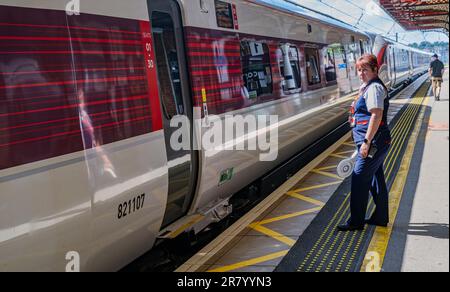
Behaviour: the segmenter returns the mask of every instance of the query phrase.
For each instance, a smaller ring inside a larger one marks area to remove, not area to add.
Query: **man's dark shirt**
[[[442,77],[442,70],[444,69],[444,65],[440,60],[436,60],[430,63],[430,67],[432,70],[432,77]]]

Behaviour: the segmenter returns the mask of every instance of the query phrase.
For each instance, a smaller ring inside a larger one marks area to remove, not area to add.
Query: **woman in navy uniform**
[[[389,221],[388,198],[388,192],[384,175],[383,164],[388,152],[391,142],[391,137],[387,122],[387,115],[389,108],[388,90],[378,76],[379,65],[376,56],[372,55],[364,55],[357,61],[357,68],[360,79],[363,83],[361,87],[359,96],[352,106],[352,117],[353,137],[354,141],[357,146],[359,151],[352,176],[351,197],[350,201],[351,209],[351,217],[346,224],[338,226],[338,230],[345,231],[362,230],[366,224],[381,226],[387,226]],[[366,220],[365,218],[369,197],[369,190],[372,195],[376,205],[376,209],[372,216]]]

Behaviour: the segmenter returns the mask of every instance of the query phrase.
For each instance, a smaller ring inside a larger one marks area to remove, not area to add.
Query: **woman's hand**
[[[360,154],[363,159],[367,158],[369,153],[370,145],[369,145],[365,143],[360,147]]]

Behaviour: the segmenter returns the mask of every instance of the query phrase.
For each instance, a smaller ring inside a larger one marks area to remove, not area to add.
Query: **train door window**
[[[349,74],[350,78],[353,78],[353,76],[357,76],[358,74],[356,67],[357,58],[358,58],[356,53],[357,49],[357,45],[356,43],[352,43],[348,45],[346,45],[346,51],[348,63],[350,68],[349,69],[351,73]]]
[[[283,90],[288,91],[297,90],[301,88],[301,84],[300,65],[299,55],[297,47],[288,44],[284,44],[280,46],[280,48],[283,57],[280,61],[280,71],[283,78]]]
[[[391,80],[396,81],[394,80],[395,78],[396,64],[395,62],[396,58],[395,54],[396,54],[395,50],[396,51],[393,46],[389,46],[389,68],[390,76]]]
[[[268,46],[264,43],[249,41],[243,41],[241,44],[241,59],[243,74],[243,79],[247,97],[250,99],[254,99],[262,95],[272,93],[273,89],[273,85],[269,50]]]
[[[234,28],[233,17],[232,5],[229,3],[217,0],[215,0],[215,7],[218,27],[232,29]]]
[[[365,54],[364,49],[364,45],[362,40],[359,41],[360,50],[360,54],[363,55]]]
[[[155,47],[159,86],[164,113],[169,118],[179,114],[179,115],[184,114],[184,107],[183,102],[179,67],[177,50],[175,38],[174,24],[170,15],[166,13],[158,12],[153,12],[152,17],[152,28]]]
[[[364,41],[364,49],[365,53],[370,54],[371,54],[372,51],[371,50],[370,46],[369,41]]]
[[[357,42],[353,44],[353,46],[352,50],[355,57],[355,61],[356,61],[362,56],[360,46],[361,45]]]
[[[335,60],[335,64],[337,64],[339,78],[347,78],[349,77],[348,70],[348,63],[347,56],[345,52],[345,48],[342,45],[338,44],[334,50]]]
[[[332,48],[332,47],[328,47],[323,50],[324,63],[325,67],[326,81],[329,82],[335,81],[337,80],[336,67],[335,49]]]
[[[321,83],[320,70],[319,56],[319,52],[318,49],[306,48],[305,49],[305,56],[307,73],[308,85],[315,85]]]
[[[407,68],[409,64],[409,52],[407,50],[403,50],[403,60],[405,68]]]

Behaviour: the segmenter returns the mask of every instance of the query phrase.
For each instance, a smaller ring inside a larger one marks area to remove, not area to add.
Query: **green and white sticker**
[[[234,168],[230,168],[221,172],[219,182],[219,186],[231,180],[233,177]]]

